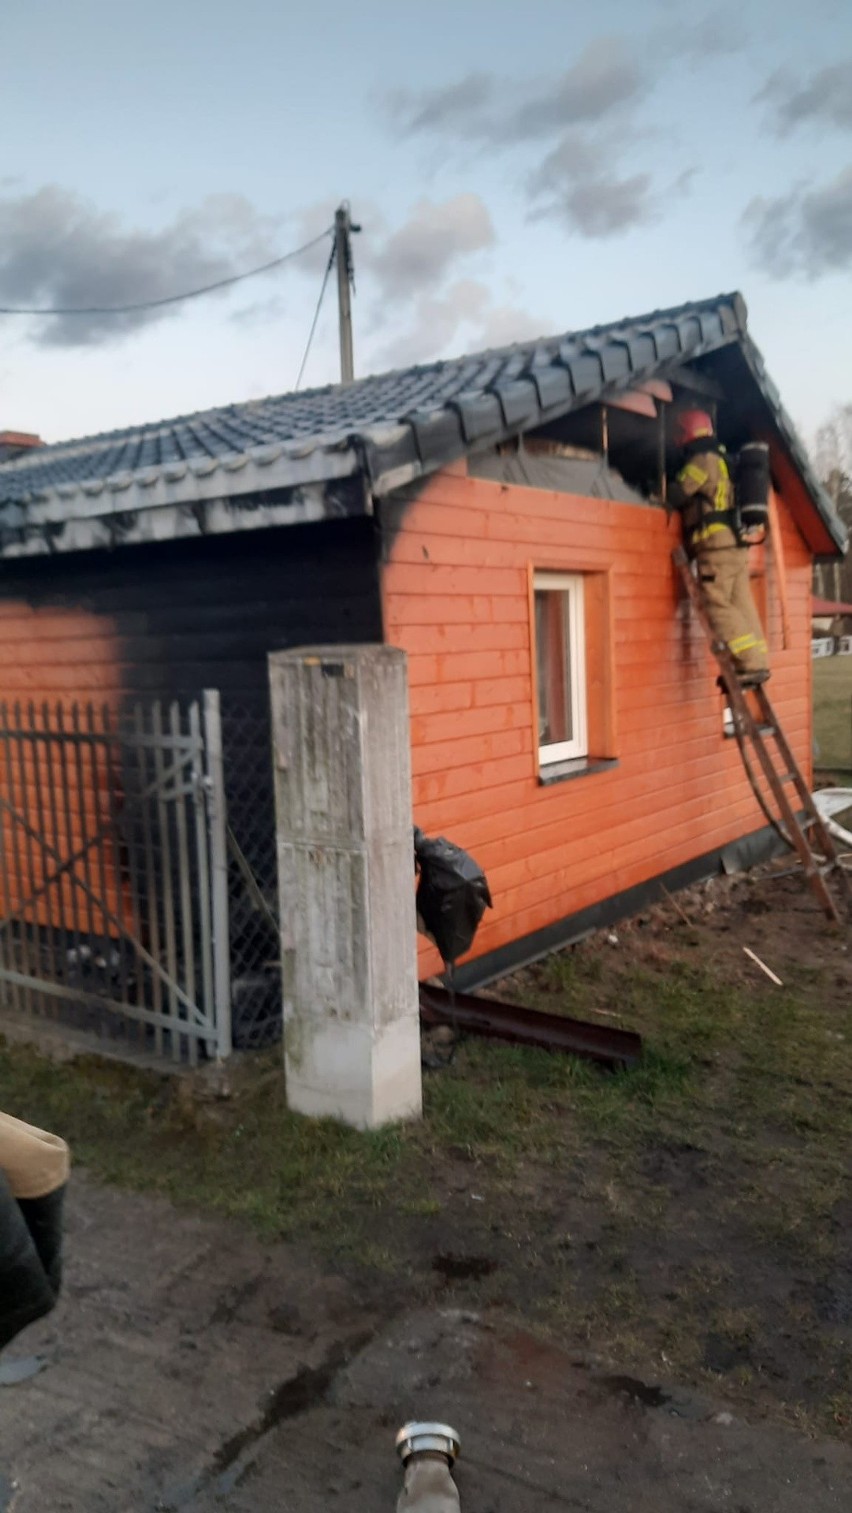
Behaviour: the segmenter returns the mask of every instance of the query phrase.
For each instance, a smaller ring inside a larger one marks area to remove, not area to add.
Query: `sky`
[[[117,305],[163,298],[262,264],[324,233],[345,199],[356,223],[354,323],[356,375],[566,331],[740,288],[749,306],[751,331],[805,440],[852,394],[852,10],[847,0],[693,0],[597,0],[430,0],[321,0],[291,8],[276,0],[151,0],[133,6],[109,0],[12,0],[4,9],[0,78],[0,307],[51,309]],[[0,316],[0,428],[33,431],[52,441],[291,390],[296,384],[330,248],[326,239],[277,270],[184,305],[120,316]],[[302,387],[335,382],[339,374],[334,282],[322,308]]]

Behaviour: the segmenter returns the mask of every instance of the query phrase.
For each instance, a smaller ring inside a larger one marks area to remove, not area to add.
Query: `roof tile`
[[[312,480],[338,478],[366,467],[375,492],[443,466],[486,437],[496,439],[653,375],[661,366],[738,340],[833,539],[842,546],[846,533],[810,470],[808,459],[746,333],[747,308],[737,293],[575,333],[365,378],[354,384],[274,396],[29,450],[0,463],[0,533],[19,519],[14,505],[61,494],[72,519],[74,493],[96,494],[107,482],[146,487],[156,481],[186,497],[189,484],[203,497],[264,486],[253,479],[256,466],[268,467],[276,487],[295,487]]]

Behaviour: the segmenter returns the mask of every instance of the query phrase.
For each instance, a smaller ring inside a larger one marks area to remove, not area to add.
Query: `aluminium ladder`
[[[733,659],[724,641],[718,638],[707,615],[702,596],[684,550],[680,547],[673,552],[673,560],[695,613],[703,628],[720,669],[720,684],[728,698],[734,725],[734,731],[746,771],[759,804],[767,818],[784,840],[796,850],[810,885],[828,917],[837,924],[841,922],[840,908],[826,880],[827,875],[835,873],[845,890],[847,878],[828,828],[817,810],[807,784],[786,738],[767,694],[765,683],[753,688],[760,719],[755,719],[738,677]],[[759,787],[749,758],[747,741],[755,752],[781,817],[781,823],[773,816]],[[804,819],[796,813],[789,795],[791,787],[796,793]],[[809,837],[812,833],[818,850],[814,851]],[[774,741],[774,753],[769,743]]]

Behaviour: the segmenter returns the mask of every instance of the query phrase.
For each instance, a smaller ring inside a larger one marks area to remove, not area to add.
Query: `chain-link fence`
[[[243,704],[223,699],[222,722],[228,826],[227,832],[233,1041],[236,1050],[261,1049],[281,1038],[282,1017],[275,820],[269,710],[266,700]]]

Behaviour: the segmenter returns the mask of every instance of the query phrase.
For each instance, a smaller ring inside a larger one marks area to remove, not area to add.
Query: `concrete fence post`
[[[413,862],[410,751],[406,657],[402,651],[382,645],[305,648],[272,654],[269,659],[271,691],[284,1004],[284,1045],[289,1107],[309,1115],[334,1117],[359,1128],[375,1128],[392,1121],[419,1116],[422,1109]]]

